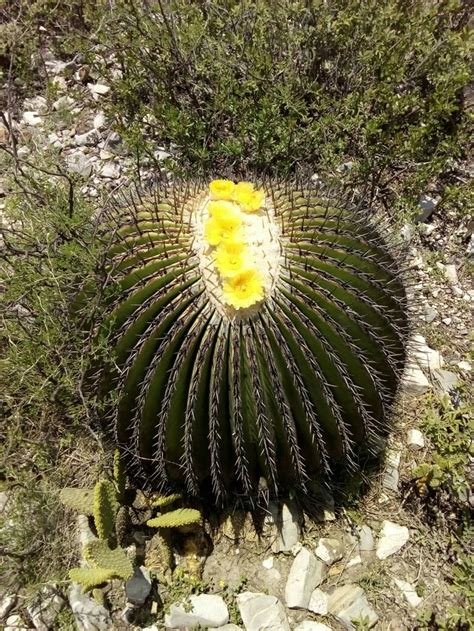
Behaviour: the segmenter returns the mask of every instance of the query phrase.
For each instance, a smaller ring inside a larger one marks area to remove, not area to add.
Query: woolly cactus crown
[[[368,214],[327,190],[320,190],[310,183],[265,181],[235,183],[227,179],[208,182],[165,185],[148,195],[136,192],[127,203],[104,213],[103,225],[111,241],[107,244],[105,269],[115,289],[105,324],[114,348],[114,369],[103,372],[101,393],[115,392],[119,399],[109,406],[104,421],[127,460],[129,472],[137,482],[166,492],[183,490],[192,495],[211,495],[218,503],[233,495],[254,498],[263,484],[273,496],[289,490],[307,491],[309,479],[319,477],[330,481],[338,466],[356,467],[361,452],[367,452],[387,430],[389,416],[405,361],[408,328],[405,290],[396,261]]]

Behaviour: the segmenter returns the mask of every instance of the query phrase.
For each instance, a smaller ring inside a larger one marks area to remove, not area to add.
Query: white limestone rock
[[[413,336],[413,342],[414,346],[412,354],[413,359],[422,369],[435,370],[443,367],[443,360],[441,354],[427,345],[424,337],[420,335]]]
[[[285,597],[286,605],[290,608],[307,608],[311,595],[314,590],[325,578],[328,571],[327,566],[306,548],[302,548],[294,560],[289,573],[285,589]]]
[[[365,593],[363,589],[357,585],[353,584],[348,584],[337,588],[329,594],[329,612],[334,615],[345,628],[352,631],[357,628],[353,621],[365,619],[369,628],[373,627],[378,621],[378,616],[374,610],[370,607]]]
[[[73,140],[76,146],[92,146],[96,144],[100,141],[100,135],[96,129],[92,129],[82,134],[76,134]]]
[[[4,594],[0,601],[0,621],[4,620],[15,604],[17,600],[16,594]]]
[[[359,543],[359,548],[361,552],[370,552],[375,550],[375,543],[372,529],[367,525],[363,525],[358,529]]]
[[[331,565],[342,558],[344,554],[344,544],[340,541],[336,539],[328,538],[321,538],[315,551],[316,556],[317,556],[328,565]]]
[[[62,595],[55,586],[45,586],[39,593],[36,598],[31,604],[27,606],[27,610],[35,628],[39,631],[47,631],[52,628],[56,617],[65,605],[65,601]]]
[[[348,561],[346,565],[346,569],[353,567],[362,563],[362,559],[360,555],[361,554],[357,554]]]
[[[115,179],[119,177],[121,172],[120,165],[117,163],[111,162],[107,162],[101,165],[98,170],[98,173],[101,177],[106,178]]]
[[[81,514],[76,517],[77,528],[80,542],[82,548],[87,544],[93,541],[97,540],[97,536],[93,533],[90,527],[88,517]]]
[[[380,559],[385,559],[399,551],[409,540],[409,531],[406,526],[402,526],[390,521],[387,520],[383,521],[380,537],[377,543],[376,556]]]
[[[29,627],[24,621],[20,615],[15,614],[7,618],[5,628],[4,626],[3,631],[29,631]]]
[[[446,265],[444,270],[446,277],[448,281],[451,285],[457,285],[459,281],[458,280],[457,272],[456,267],[454,264],[450,264]]]
[[[283,604],[274,596],[261,593],[243,592],[236,597],[237,603],[246,631],[291,631]]]
[[[106,119],[105,115],[103,111],[99,111],[95,116],[93,120],[93,128],[99,131],[103,129],[106,125]]]
[[[449,394],[450,390],[454,388],[458,385],[459,381],[458,376],[454,373],[450,371],[442,369],[437,369],[432,372],[432,376],[435,387],[439,394]]]
[[[112,626],[112,624],[109,613],[105,608],[88,595],[83,593],[80,584],[73,583],[69,595],[69,603],[72,610],[78,631],[108,631]]]
[[[321,615],[326,615],[328,612],[328,595],[320,589],[316,588],[311,594],[308,606],[308,610],[314,613]]]
[[[53,104],[53,109],[57,111],[60,110],[70,110],[75,104],[75,100],[71,97],[67,95],[66,95],[59,97]]]
[[[405,370],[402,381],[406,392],[414,396],[419,396],[424,394],[431,389],[431,384],[421,369],[417,364],[411,363]]]
[[[24,111],[33,111],[39,114],[44,114],[48,111],[47,100],[44,96],[37,96],[25,99],[23,103],[23,107]]]
[[[303,621],[295,627],[294,631],[332,631],[331,627],[329,627],[322,623],[316,622],[311,620]]]
[[[102,96],[107,94],[110,91],[111,87],[104,84],[97,83],[99,84],[89,84],[88,86],[93,95],[97,95]]]
[[[270,570],[274,567],[273,566],[274,560],[272,556],[265,559],[262,561],[262,565],[265,569]]]
[[[70,154],[66,157],[66,162],[68,171],[79,174],[84,177],[89,177],[92,173],[93,166],[91,162],[84,154],[82,150],[78,150]]]
[[[396,585],[402,592],[405,599],[411,607],[416,608],[419,606],[423,599],[417,594],[416,589],[413,585],[406,581],[401,579],[393,579]]]
[[[202,594],[198,595],[191,595],[183,602],[171,604],[170,611],[165,617],[165,626],[168,628],[177,628],[188,627],[193,628],[199,626],[206,628],[213,628],[220,627],[228,623],[229,619],[229,615],[227,607],[223,599],[219,595]]]
[[[424,320],[428,323],[430,323],[434,321],[439,315],[438,311],[434,307],[430,305],[426,305],[424,309]]]
[[[0,494],[0,513],[2,513],[5,509],[7,505],[9,498],[8,494],[4,491],[1,491]]]
[[[419,206],[422,212],[421,212],[416,219],[417,223],[426,222],[434,211],[439,202],[439,200],[427,194],[423,194],[419,200]]]
[[[408,431],[407,438],[407,442],[409,447],[414,450],[422,450],[425,446],[425,441],[422,432],[417,429],[412,429]]]
[[[42,117],[35,111],[25,111],[23,114],[22,119],[25,124],[32,126],[39,126],[43,125],[44,122]]]
[[[392,449],[387,452],[384,475],[383,480],[383,487],[388,490],[395,492],[399,491],[398,490],[399,476],[399,468],[401,460],[401,452],[397,450]]]
[[[272,544],[272,551],[276,553],[291,551],[294,546],[298,543],[301,533],[301,524],[302,518],[301,513],[297,506],[292,502],[284,503],[279,511],[278,505],[272,502],[269,506],[270,516],[268,521],[276,526],[277,532],[276,536]]]

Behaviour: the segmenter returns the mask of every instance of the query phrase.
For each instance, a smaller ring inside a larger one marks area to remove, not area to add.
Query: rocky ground
[[[98,603],[73,584],[45,584],[35,595],[11,592],[1,595],[0,615],[5,631],[25,629],[76,629],[87,631],[107,629],[216,628],[223,630],[321,631],[351,629],[407,630],[416,628],[420,612],[452,599],[447,580],[451,562],[420,514],[410,507],[408,486],[413,467],[427,459],[432,446],[418,426],[427,392],[456,397],[459,384],[470,382],[471,364],[468,358],[470,318],[474,297],[465,262],[473,253],[472,224],[439,214],[436,190],[420,199],[420,224],[405,224],[400,236],[411,243],[410,265],[417,281],[411,290],[418,305],[412,360],[406,376],[406,392],[401,402],[399,419],[391,439],[384,469],[373,480],[370,490],[355,507],[336,509],[329,500],[318,521],[307,517],[293,503],[270,507],[259,534],[249,515],[237,512],[207,531],[210,550],[197,551],[204,570],[195,594],[183,600],[153,581],[143,567],[124,586],[113,587],[112,609]],[[58,164],[63,173],[79,177],[81,193],[100,207],[137,174],[137,165],[102,112],[101,101],[109,94],[109,88],[77,61],[61,62],[46,54],[46,65],[55,93],[26,99],[18,116],[7,122],[16,134],[16,144],[12,146],[8,127],[0,127],[0,140],[25,166],[41,155]],[[139,171],[142,180],[153,179],[152,164],[140,164]],[[155,158],[166,161],[170,154],[157,147]],[[8,190],[3,188],[0,209],[8,202]],[[166,596],[165,616],[159,612]],[[84,521],[78,530],[84,535]]]

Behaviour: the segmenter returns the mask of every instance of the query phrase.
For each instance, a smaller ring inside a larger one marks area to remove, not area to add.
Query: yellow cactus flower
[[[216,217],[212,217],[208,219],[205,225],[205,239],[210,245],[215,246],[226,240],[233,240],[237,239],[242,226],[242,219],[239,213],[228,213],[230,214],[218,218]]]
[[[223,200],[218,200],[216,201],[210,201],[208,205],[208,210],[210,215],[218,220],[225,218],[229,215],[239,213],[239,207],[234,203],[229,201]]]
[[[223,293],[226,303],[238,309],[243,308],[247,308],[259,301],[263,299],[264,295],[261,276],[256,269],[250,268],[230,278],[224,282],[223,289]]]
[[[257,211],[262,207],[264,200],[264,190],[255,190],[253,184],[249,182],[240,182],[234,187],[233,199],[239,204],[243,211],[249,213]]]
[[[216,268],[223,277],[232,277],[243,271],[246,266],[248,266],[248,254],[244,243],[239,241],[228,240],[221,242],[216,251],[215,260]]]
[[[235,186],[235,183],[229,180],[221,179],[210,181],[209,188],[211,194],[211,198],[215,200],[230,200],[232,199]]]
[[[255,188],[254,184],[250,182],[241,181],[235,185],[233,193],[233,198],[235,201],[239,201],[239,195],[244,195],[253,192]]]

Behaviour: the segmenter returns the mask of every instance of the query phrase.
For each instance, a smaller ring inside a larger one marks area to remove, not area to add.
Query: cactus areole
[[[148,194],[136,192],[128,200],[104,212],[100,222],[107,242],[104,268],[112,291],[104,326],[113,349],[113,367],[102,372],[101,394],[106,402],[104,420],[126,460],[129,474],[135,483],[166,492],[180,492],[213,498],[216,504],[237,496],[254,501],[264,490],[266,497],[308,491],[314,480],[333,481],[343,469],[358,468],[362,455],[372,452],[388,430],[390,413],[405,362],[408,330],[406,296],[401,271],[383,229],[370,218],[370,214],[325,189],[297,182],[253,181],[238,182],[220,179],[199,183],[168,184]]]

